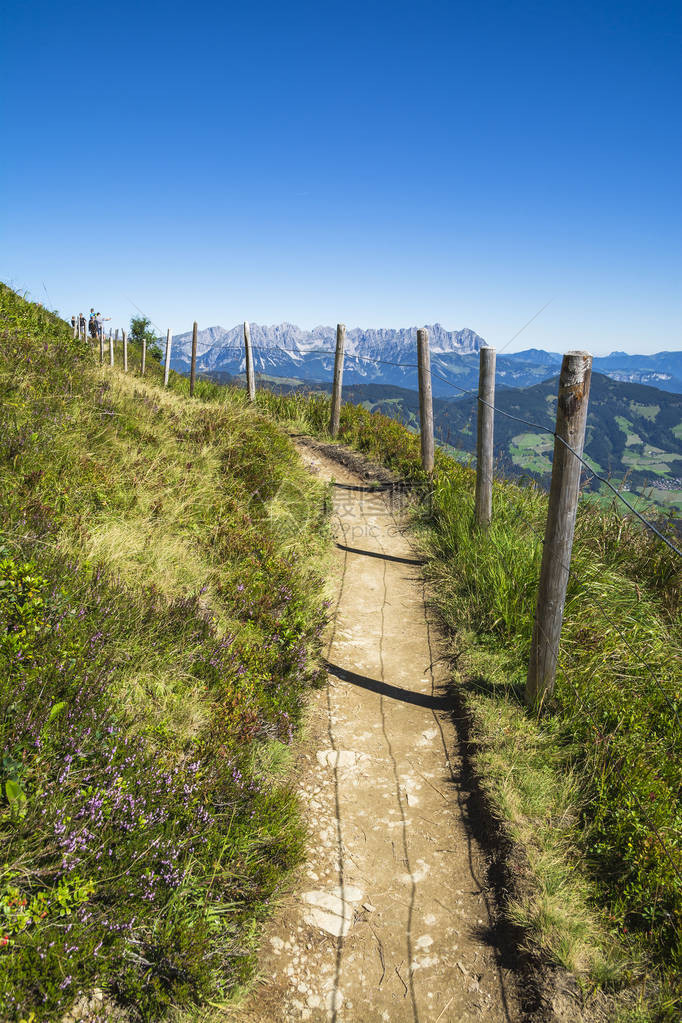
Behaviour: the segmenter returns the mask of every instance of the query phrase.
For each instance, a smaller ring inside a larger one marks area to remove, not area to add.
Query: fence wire
[[[465,397],[488,407],[495,413],[522,425],[550,436],[564,445],[589,473],[592,479],[596,479],[610,489],[613,493],[644,526],[678,556],[682,559],[682,551],[623,497],[619,489],[590,465],[586,459],[550,427],[513,414],[479,397],[477,391],[463,387],[431,367],[431,375]],[[562,564],[564,570],[577,584],[595,605],[658,692],[674,718],[678,728],[682,731],[680,716],[668,690],[656,676],[647,660],[631,643],[621,628],[599,599],[576,574],[570,565]],[[636,805],[677,878],[682,884],[682,875],[656,824],[624,776],[618,763],[614,760],[611,765],[626,792]],[[297,356],[303,361],[310,356],[335,356],[335,348],[315,348],[302,351],[278,345],[265,345],[251,344],[253,353],[266,353],[278,351]],[[565,681],[570,688],[580,711],[591,723],[596,735],[603,742],[608,741],[590,707],[586,705],[577,687],[571,681],[570,672],[564,672]],[[409,363],[349,353],[345,353],[344,358],[377,365],[412,370],[418,370],[417,363]],[[218,353],[236,352],[245,357],[244,345],[216,345],[209,342],[200,342],[197,346],[197,355],[201,345],[202,355],[210,351]],[[532,533],[540,544],[544,544],[544,539],[522,509],[509,525],[521,523]],[[602,662],[597,661],[587,678],[588,682],[593,678]],[[469,435],[468,431],[457,429],[457,433]],[[514,576],[510,571],[511,578],[518,583]],[[648,771],[645,777],[652,777]]]

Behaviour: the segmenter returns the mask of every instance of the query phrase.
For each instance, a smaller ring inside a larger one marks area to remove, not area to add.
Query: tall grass
[[[427,554],[433,602],[453,638],[458,657],[456,677],[475,715],[480,773],[509,829],[525,846],[533,877],[510,910],[550,957],[596,983],[621,992],[623,1006],[643,999],[638,1018],[677,1020],[682,1012],[682,728],[682,641],[680,604],[682,564],[664,545],[614,508],[603,510],[588,502],[580,505],[568,591],[555,697],[540,718],[528,718],[522,700],[532,631],[548,500],[540,490],[500,480],[495,483],[493,524],[486,533],[473,528],[474,472],[437,450],[433,483],[418,515],[419,539]],[[418,438],[394,421],[347,404],[342,410],[339,438],[414,481],[423,481]],[[258,401],[274,415],[325,435],[330,401],[317,396],[284,398],[262,394]]]

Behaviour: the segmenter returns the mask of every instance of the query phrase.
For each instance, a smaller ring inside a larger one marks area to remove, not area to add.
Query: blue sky
[[[164,330],[252,321],[397,327],[440,321],[449,328],[472,327],[499,348],[548,301],[549,305],[508,349],[585,347],[599,355],[615,349],[646,352],[682,347],[682,131],[682,6],[678,3],[481,3],[438,2],[250,3],[62,3],[9,0],[0,50],[3,132],[0,277],[68,315],[95,305],[122,327],[139,306]]]

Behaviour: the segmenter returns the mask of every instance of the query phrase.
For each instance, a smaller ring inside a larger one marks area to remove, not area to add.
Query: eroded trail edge
[[[301,759],[298,788],[307,813],[310,851],[296,891],[284,902],[267,934],[261,962],[262,981],[251,997],[243,1019],[434,1023],[520,1020],[514,975],[505,969],[489,938],[494,929],[491,898],[485,888],[486,862],[467,825],[461,782],[462,764],[446,692],[447,668],[438,651],[438,635],[427,615],[419,562],[404,536],[390,487],[378,488],[316,450],[300,449],[311,471],[332,482],[334,527],[338,558],[338,601],[328,648],[328,686],[312,696],[307,745]]]

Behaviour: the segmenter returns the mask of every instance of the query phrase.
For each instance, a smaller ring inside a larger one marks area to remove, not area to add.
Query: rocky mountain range
[[[294,325],[286,323],[272,326],[250,325],[255,371],[269,377],[316,382],[330,380],[333,372],[337,328],[324,326],[305,331]],[[345,382],[367,383],[376,382],[396,384],[409,388],[417,388],[416,345],[416,327],[397,329],[349,329],[346,335],[344,377]],[[244,371],[243,324],[227,330],[218,326],[198,331],[197,371],[214,377],[220,374],[237,375]],[[457,365],[456,376],[465,371],[468,379],[470,371],[478,367],[478,351],[486,342],[472,330],[448,331],[439,324],[428,326],[433,369],[452,375],[452,367]],[[187,372],[190,367],[192,335],[188,332],[173,337],[171,367],[180,372]],[[442,384],[450,394],[452,389]]]
[[[256,372],[266,377],[284,380],[323,383],[332,380],[336,329],[330,326],[319,326],[308,332],[290,323],[271,326],[250,324]],[[348,329],[346,339],[344,379],[345,384],[384,384],[417,389],[416,348],[416,327],[396,329]],[[449,397],[461,390],[476,388],[478,377],[478,351],[485,341],[471,329],[448,331],[439,324],[428,326],[431,354],[433,391],[436,396]],[[662,352],[647,356],[615,352],[594,360],[594,370],[621,382],[644,384],[675,393],[682,393],[682,352]],[[243,324],[228,329],[216,326],[198,331],[197,372],[215,377],[241,375],[244,371]],[[529,386],[555,376],[561,361],[561,355],[536,348],[517,353],[499,354],[497,362],[497,389]],[[188,332],[174,336],[171,363],[172,369],[187,373],[190,365],[192,334]]]

